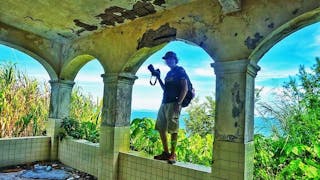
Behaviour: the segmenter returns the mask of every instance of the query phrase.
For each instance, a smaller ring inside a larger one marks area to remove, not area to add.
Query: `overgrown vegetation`
[[[259,110],[263,116],[279,120],[283,133],[274,130],[273,139],[257,136],[255,138],[255,176],[261,179],[276,179],[280,178],[295,179],[315,179],[320,178],[320,90],[320,59],[316,57],[316,64],[311,68],[311,72],[306,71],[305,67],[301,66],[298,74],[296,78],[291,78],[290,81],[285,83],[280,94],[276,95],[274,103],[258,102]]]
[[[70,117],[63,119],[61,126],[64,130],[64,133],[59,135],[61,137],[68,135],[74,138],[79,139],[84,139],[95,143],[99,142],[99,134],[101,118],[101,114],[102,102],[98,98],[95,104],[92,97],[83,93],[79,87],[75,87],[72,92],[70,110]]]
[[[201,164],[207,166],[211,166],[212,162],[212,154],[213,136],[212,134],[208,134],[202,137],[198,134],[186,135],[186,131],[180,128],[179,133],[178,140],[176,149],[177,157],[179,161],[192,162],[190,163]],[[153,156],[162,153],[162,145],[160,139],[159,134],[154,128],[155,124],[155,120],[148,118],[140,118],[132,120],[130,128],[131,132],[130,144],[132,150],[141,151]]]
[[[82,121],[82,122],[78,120],[70,118],[64,118],[61,125],[64,131],[59,134],[59,136],[61,139],[65,137],[67,135],[72,137],[76,139],[84,139],[95,143],[99,142],[99,127],[96,123],[88,121]]]
[[[8,64],[1,64],[0,67],[0,138],[6,137],[29,136],[34,136],[41,135],[45,132],[44,121],[48,116],[49,96],[50,96],[47,84],[42,85],[44,87],[41,91],[40,86],[41,84],[36,80],[28,77],[22,72],[17,70],[15,64],[6,63]]]
[[[48,117],[48,111],[50,99],[50,88],[47,82],[43,82],[43,85],[35,79],[28,77],[25,73],[18,70],[17,69],[15,64],[6,63],[0,65],[0,138],[7,137],[15,137],[45,135],[45,123]],[[77,126],[77,128],[72,129],[68,129],[68,133],[72,134],[73,137],[78,138],[83,138],[97,143],[99,139],[99,133],[100,115],[102,104],[99,100],[95,103],[91,97],[83,93],[79,87],[74,87],[72,94],[70,110],[70,122],[64,121],[63,127],[67,128],[68,127]]]

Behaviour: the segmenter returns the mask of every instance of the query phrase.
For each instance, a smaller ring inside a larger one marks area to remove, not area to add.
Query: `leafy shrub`
[[[61,124],[61,126],[64,130],[65,131],[61,134],[59,134],[60,138],[61,138],[67,135],[72,137],[76,139],[84,139],[94,143],[99,142],[99,130],[98,125],[88,121],[84,122],[81,122],[75,119],[69,118],[64,118]]]
[[[178,135],[178,140],[176,149],[177,157],[179,161],[189,162],[202,165],[211,166],[212,162],[212,155],[213,135],[208,133],[205,137],[201,137],[199,134],[195,134],[188,136],[186,135],[186,131],[180,128]],[[130,146],[132,150],[141,151],[153,156],[161,153],[163,149],[162,150],[162,146],[159,134],[154,128],[155,124],[155,120],[148,118],[137,118],[132,121],[130,128],[131,131]]]

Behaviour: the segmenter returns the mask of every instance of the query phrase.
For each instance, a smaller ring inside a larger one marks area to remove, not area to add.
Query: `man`
[[[166,160],[172,164],[176,162],[176,155],[175,150],[177,143],[178,134],[179,126],[179,118],[181,109],[181,105],[183,100],[186,95],[188,90],[187,81],[188,76],[183,68],[177,65],[178,59],[175,53],[171,51],[168,51],[163,58],[170,69],[165,78],[165,83],[163,83],[160,77],[160,72],[157,77],[162,88],[164,92],[163,93],[162,103],[158,113],[155,129],[159,131],[163,147],[163,151],[161,155],[154,156],[154,159],[161,160]],[[166,135],[167,133],[171,134],[171,152],[169,152],[167,136]]]

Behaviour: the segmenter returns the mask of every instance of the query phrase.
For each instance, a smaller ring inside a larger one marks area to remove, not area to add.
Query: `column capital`
[[[72,88],[74,86],[75,82],[70,80],[63,80],[59,79],[57,80],[49,80],[49,84],[50,82],[51,86],[58,85],[58,84],[63,86]]]
[[[134,82],[138,77],[134,75],[131,73],[104,73],[106,74],[102,74],[101,76],[103,79],[104,83],[115,83],[120,81],[126,84],[133,85]]]
[[[213,67],[216,75],[219,76],[219,75],[237,73],[247,73],[253,77],[255,77],[260,69],[260,68],[256,63],[246,59],[242,60],[229,61],[221,62],[216,62],[211,64],[211,67]]]

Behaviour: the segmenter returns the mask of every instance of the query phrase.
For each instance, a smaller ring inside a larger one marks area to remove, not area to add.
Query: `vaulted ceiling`
[[[111,28],[122,24],[131,22],[138,18],[173,8],[177,6],[184,5],[196,0],[101,0],[97,1],[87,0],[25,0],[21,1],[13,0],[0,1],[0,23],[2,23],[16,28],[39,35],[43,37],[57,41],[66,41],[75,39],[107,28]],[[239,10],[241,5],[240,0],[219,0],[222,10],[226,13],[233,12]]]

